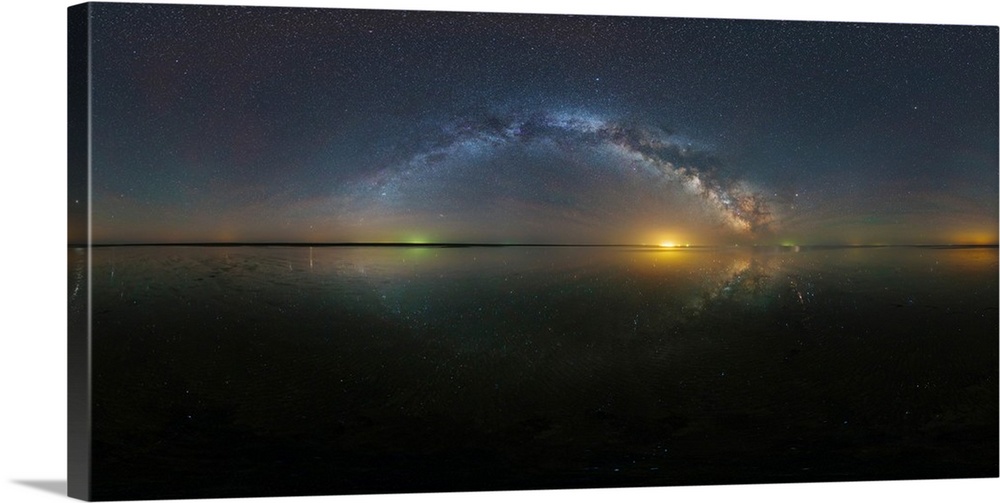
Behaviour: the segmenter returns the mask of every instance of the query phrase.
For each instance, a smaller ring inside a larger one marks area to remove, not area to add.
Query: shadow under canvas
[[[65,496],[67,495],[67,488],[68,484],[66,480],[13,480],[12,482],[37,489],[43,491]]]

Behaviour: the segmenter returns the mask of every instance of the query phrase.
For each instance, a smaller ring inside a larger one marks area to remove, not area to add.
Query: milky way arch
[[[584,149],[605,149],[621,158],[620,167],[639,165],[653,176],[682,187],[687,192],[700,198],[727,227],[739,233],[751,235],[766,231],[775,224],[770,200],[741,181],[719,176],[709,153],[693,148],[682,138],[659,129],[618,120],[608,120],[587,114],[545,113],[524,116],[487,115],[455,121],[441,128],[437,136],[423,145],[416,153],[403,162],[380,171],[366,180],[369,188],[382,192],[405,185],[405,181],[437,167],[450,158],[465,153],[491,153],[508,146],[547,143],[568,151]]]

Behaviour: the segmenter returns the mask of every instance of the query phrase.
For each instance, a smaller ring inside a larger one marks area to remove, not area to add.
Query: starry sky
[[[95,243],[212,242],[388,242],[792,244],[902,244],[997,243],[998,229],[998,33],[996,27],[634,17],[532,15],[96,3],[92,11],[92,236]],[[87,204],[87,186],[70,180],[69,205]]]

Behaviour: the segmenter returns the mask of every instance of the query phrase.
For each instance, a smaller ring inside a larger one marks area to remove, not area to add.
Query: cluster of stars
[[[362,204],[391,204],[393,198],[421,176],[437,173],[456,157],[471,156],[483,166],[482,157],[512,146],[529,148],[541,144],[556,152],[569,150],[576,154],[586,151],[611,152],[619,158],[608,164],[613,168],[631,168],[638,162],[646,175],[680,186],[701,199],[707,207],[716,212],[718,220],[734,231],[742,233],[754,233],[768,230],[774,221],[773,214],[766,196],[751,189],[745,182],[724,178],[715,171],[699,164],[711,162],[710,154],[692,148],[686,138],[673,136],[657,129],[604,118],[595,114],[560,112],[542,112],[508,117],[487,116],[476,119],[467,119],[442,127],[442,136],[424,150],[418,152],[401,164],[387,167],[373,174],[361,183],[368,186],[368,193],[378,196],[369,201],[362,200]]]
[[[81,179],[71,182],[69,202],[90,196],[94,240],[105,242],[217,241],[222,240],[338,242],[387,239],[432,226],[452,228],[451,239],[636,242],[639,230],[669,229],[685,221],[695,239],[851,243],[885,239],[898,243],[952,242],[956,235],[975,235],[997,241],[997,40],[995,27],[761,21],[170,5],[101,4],[92,6],[93,131],[92,194]],[[606,229],[629,229],[634,233],[597,236]],[[515,232],[531,226],[531,236]]]

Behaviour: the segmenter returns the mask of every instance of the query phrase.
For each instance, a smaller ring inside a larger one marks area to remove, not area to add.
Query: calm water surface
[[[844,248],[785,250],[602,248],[157,247],[106,247],[93,249],[94,489],[96,498],[188,497],[852,480],[998,476],[998,256],[996,248]],[[71,280],[84,262],[70,250],[71,301],[80,291]]]

